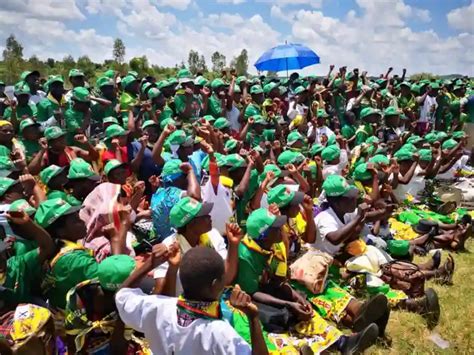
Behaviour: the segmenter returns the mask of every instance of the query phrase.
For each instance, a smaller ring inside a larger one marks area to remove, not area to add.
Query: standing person
[[[66,140],[69,145],[75,145],[77,144],[74,139],[75,135],[79,134],[83,134],[87,136],[90,136],[91,103],[89,90],[83,87],[76,87],[71,90],[71,99],[69,108],[65,111],[64,116],[66,133]]]
[[[426,89],[425,93],[421,96],[416,98],[417,102],[421,107],[420,116],[418,120],[417,129],[417,134],[422,136],[429,132],[431,126],[434,122],[434,117],[438,104],[436,98],[438,92],[439,86],[436,84],[430,84]]]
[[[194,82],[191,74],[188,69],[181,69],[178,74],[179,84],[180,86],[174,97],[175,114],[186,123],[192,123],[198,120],[201,115],[201,112],[205,112],[207,108],[207,101],[202,105],[198,95],[194,95]],[[205,101],[208,98],[205,95]]]
[[[111,102],[111,105],[95,104],[92,106],[91,119],[95,126],[100,130],[100,128],[104,129],[107,127],[103,127],[104,122],[103,122],[106,117],[112,117],[116,118],[120,115],[117,111],[118,100],[116,90],[115,83],[113,79],[104,76],[97,79],[96,83],[99,93],[99,98],[107,100]]]
[[[28,86],[30,89],[30,101],[34,104],[36,104],[47,95],[42,91],[40,89],[40,82],[39,80],[41,75],[40,75],[39,71],[35,70],[33,71],[24,71],[21,75],[21,80],[25,82]]]
[[[219,79],[215,79],[211,82],[212,94],[209,99],[208,110],[208,114],[212,115],[216,119],[220,117],[225,117],[227,112],[232,109],[232,98],[229,97],[226,91],[226,86],[223,80]]]
[[[60,76],[53,76],[47,81],[49,90],[47,97],[38,102],[37,107],[38,112],[37,114],[37,118],[40,123],[45,122],[49,120],[54,121],[56,125],[64,126],[63,118],[66,108],[67,102],[66,98],[64,94],[64,79]]]
[[[69,71],[68,77],[71,84],[72,85],[72,89],[67,92],[65,96],[67,101],[70,101],[73,95],[73,92],[74,88],[79,87],[85,87],[86,84],[85,75],[81,70],[74,68]]]
[[[133,114],[133,111],[139,102],[139,83],[136,77],[131,75],[127,75],[121,80],[122,93],[120,97],[120,111],[121,113],[119,119],[123,128],[127,128],[128,126],[129,114]]]
[[[122,320],[137,331],[144,332],[153,352],[157,354],[166,354],[172,352],[183,354],[204,355],[211,352],[220,355],[244,355],[248,354],[263,355],[268,354],[258,317],[258,310],[249,297],[236,286],[232,292],[230,302],[232,306],[242,311],[247,317],[249,322],[252,346],[245,342],[223,318],[219,300],[225,284],[225,265],[219,253],[208,247],[196,247],[191,249],[183,256],[180,267],[180,278],[184,293],[177,298],[169,298],[146,295],[137,288],[138,282],[151,270],[167,260],[176,259],[170,249],[163,245],[154,246],[153,255],[141,268],[134,271],[124,283],[116,295],[116,303]]]
[[[3,116],[5,120],[11,121],[13,125],[17,128],[20,121],[24,118],[33,118],[37,116],[37,109],[35,105],[30,101],[31,95],[29,86],[25,82],[21,81],[14,85],[14,93],[16,100],[10,100],[10,106],[6,108]]]

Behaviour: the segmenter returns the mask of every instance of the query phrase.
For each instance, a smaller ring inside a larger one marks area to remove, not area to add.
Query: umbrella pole
[[[289,79],[288,70],[288,60],[289,59],[285,58],[286,63],[286,67],[287,79]]]

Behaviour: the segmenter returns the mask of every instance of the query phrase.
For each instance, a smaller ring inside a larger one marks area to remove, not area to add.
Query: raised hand
[[[226,223],[226,232],[227,238],[230,244],[238,245],[242,239],[243,237],[243,233],[240,227],[235,223]]]
[[[238,309],[248,316],[249,318],[253,318],[258,317],[258,309],[256,305],[252,303],[252,299],[248,294],[241,290],[239,285],[235,285],[232,291],[230,298],[230,302],[233,307]]]

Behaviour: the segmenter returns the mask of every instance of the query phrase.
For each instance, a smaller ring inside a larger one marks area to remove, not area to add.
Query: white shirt
[[[455,178],[455,174],[464,167],[467,163],[469,159],[469,155],[463,155],[462,157],[455,162],[451,168],[446,171],[447,172],[437,174],[437,179],[448,180],[452,180]]]
[[[322,136],[324,135],[328,138],[331,136],[335,136],[335,134],[329,127],[325,126],[320,127],[314,126],[310,123],[309,124],[307,135],[308,138],[314,135],[315,133],[315,143],[318,144],[322,144]]]
[[[229,223],[233,216],[232,199],[232,190],[224,186],[220,182],[217,186],[217,193],[215,192],[210,179],[201,188],[202,201],[207,202],[215,204],[214,205],[210,213],[213,228],[215,228],[222,234],[224,234],[226,230],[226,223]]]
[[[38,89],[35,95],[30,95],[30,97],[29,101],[34,103],[35,104],[36,104],[44,98],[46,97],[46,93]]]
[[[291,101],[289,105],[289,108],[287,114],[288,118],[292,119],[291,120],[295,119],[297,115],[301,115],[303,116],[307,110],[307,106],[302,104],[296,103],[296,101]]]
[[[432,97],[428,95],[425,98],[420,114],[419,122],[431,122],[433,121],[434,111],[432,114],[431,109],[432,105],[434,105],[436,110],[438,106],[438,104],[436,100],[436,97]]]
[[[408,184],[403,184],[399,183],[396,189],[393,191],[396,198],[401,202],[406,199],[407,193],[415,197],[421,192],[425,189],[425,175],[419,175],[422,169],[419,165],[416,166],[414,174],[412,178]]]
[[[240,132],[241,126],[240,122],[239,121],[240,113],[239,109],[235,106],[234,102],[232,105],[232,109],[227,111],[227,118],[229,121],[231,130],[238,132]]]
[[[217,230],[213,228],[209,233],[208,231],[209,238],[214,248],[221,257],[226,261],[227,255],[227,251],[224,239],[221,235]],[[180,247],[181,253],[182,258],[186,252],[192,248],[184,237],[176,233],[163,240],[162,244],[168,246],[177,241],[178,241]],[[169,265],[167,261],[159,266],[154,270],[154,278],[157,279],[161,278],[165,278]],[[179,269],[176,282],[176,295],[182,294],[183,290],[179,276]]]
[[[343,169],[347,166],[348,160],[348,156],[347,151],[343,149],[341,151],[339,164],[331,165],[324,164],[322,174],[324,180],[327,176],[332,175],[342,175],[342,173]]]
[[[208,355],[212,354],[227,355],[251,354],[251,348],[243,338],[239,336],[232,326],[223,320],[214,320],[198,319],[192,322],[189,326],[185,327],[178,325],[177,316],[177,298],[154,295],[146,295],[139,289],[124,288],[118,291],[115,297],[117,307],[120,317],[126,325],[131,327],[137,331],[144,333],[153,354],[158,355]]]
[[[330,206],[329,208],[319,213],[314,219],[317,229],[316,242],[310,245],[311,247],[327,253],[333,256],[339,253],[342,248],[344,244],[342,243],[335,245],[325,238],[329,233],[333,232],[343,227],[351,221],[356,218],[357,211],[350,213],[344,215],[344,221],[341,221],[334,211]]]

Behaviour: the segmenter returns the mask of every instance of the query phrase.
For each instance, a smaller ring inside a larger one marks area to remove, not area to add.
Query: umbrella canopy
[[[301,69],[320,62],[319,56],[309,48],[300,44],[285,44],[274,47],[267,51],[259,58],[255,64],[255,67],[260,71],[276,71],[274,72],[296,69]]]

